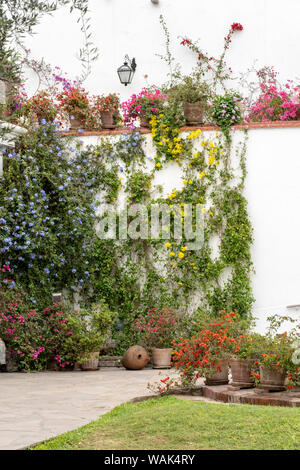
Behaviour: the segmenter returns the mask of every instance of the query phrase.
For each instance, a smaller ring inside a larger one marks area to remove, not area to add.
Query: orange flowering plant
[[[119,114],[120,106],[120,100],[117,94],[115,93],[110,93],[109,95],[105,96],[104,95],[98,96],[94,96],[93,99],[93,109],[94,113],[108,112],[112,112],[114,114]]]
[[[88,94],[83,87],[78,87],[76,88],[72,88],[64,90],[64,91],[56,96],[59,101],[59,108],[65,112],[69,115],[73,115],[81,119],[85,119],[87,117],[90,110],[90,100]]]
[[[173,359],[173,364],[180,374],[180,379],[178,383],[185,387],[190,387],[195,385],[198,379],[203,376],[210,377],[220,370],[219,360],[227,358],[236,351],[236,340],[230,335],[237,327],[235,323],[236,314],[233,312],[227,313],[223,310],[221,318],[215,319],[211,319],[207,325],[196,335],[189,339],[179,338],[182,340],[177,343],[174,339],[172,343],[174,348]],[[159,385],[158,390],[162,393],[170,389],[174,384],[174,379],[170,379]]]
[[[58,113],[58,107],[56,103],[55,103],[53,99],[47,91],[41,91],[36,94],[24,102],[22,107],[22,111],[26,116],[35,118],[39,120],[44,119],[48,122],[53,122],[56,117]]]

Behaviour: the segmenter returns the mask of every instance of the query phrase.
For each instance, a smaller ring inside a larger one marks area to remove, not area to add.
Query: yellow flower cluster
[[[173,200],[177,195],[177,191],[176,189],[174,190],[173,191],[168,197],[169,200]]]
[[[180,249],[180,250],[177,255],[179,259],[183,259],[185,256],[186,246],[182,246]],[[169,252],[169,256],[173,257],[177,254],[174,251],[170,251],[172,252]],[[170,242],[166,242],[165,244],[166,248],[170,248],[171,247],[171,243]],[[171,262],[172,266],[174,266],[174,262]]]
[[[193,131],[189,134],[187,138],[190,139],[194,139],[198,137],[202,132],[201,129],[197,129],[199,130]]]
[[[159,138],[157,144],[162,147],[166,147],[167,152],[177,161],[179,156],[184,150],[182,143],[182,138],[178,137],[179,129],[173,129],[172,131],[173,137],[170,137],[170,128],[159,119],[163,117],[163,114],[160,114],[158,118],[155,114],[150,120],[151,130],[152,139]]]
[[[219,165],[219,159],[218,161],[216,157],[218,157],[223,154],[223,150],[222,150],[216,145],[211,141],[205,140],[204,139],[201,143],[202,147],[204,147],[208,152],[208,164],[211,165],[216,164],[214,165]]]

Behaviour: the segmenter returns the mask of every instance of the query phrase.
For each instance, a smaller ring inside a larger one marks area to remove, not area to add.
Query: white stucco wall
[[[276,129],[254,129],[249,131],[248,149],[246,159],[248,173],[246,181],[245,194],[248,201],[248,209],[254,232],[254,243],[252,247],[252,254],[255,272],[252,277],[253,292],[256,300],[252,312],[257,319],[257,330],[265,331],[267,323],[266,317],[274,314],[291,315],[300,320],[300,308],[286,308],[290,305],[300,304],[300,245],[299,241],[300,229],[299,207],[300,195],[300,157],[298,144],[300,137],[300,128],[278,128]],[[181,175],[182,171],[176,163],[171,162],[156,174],[153,184],[162,184],[165,196],[169,195],[174,188],[181,189],[182,185]],[[155,153],[149,133],[144,144],[147,156],[153,157]],[[97,143],[102,137],[95,136],[80,137],[84,146]],[[205,131],[199,138],[197,143],[204,138],[215,139],[215,131]],[[234,140],[236,144],[242,140],[242,131],[235,131]],[[148,161],[148,167],[154,164]],[[112,139],[120,138],[116,136]]]
[[[283,79],[300,77],[300,62],[294,59],[299,56],[300,44],[300,32],[299,28],[300,0],[290,0],[284,4],[279,0],[211,0],[207,2],[196,0],[160,0],[157,6],[149,0],[90,0],[91,29],[93,40],[100,50],[99,60],[93,65],[92,73],[85,84],[86,89],[96,94],[118,92],[124,100],[147,84],[143,75],[148,74],[148,84],[160,84],[167,80],[168,68],[155,54],[165,54],[165,41],[159,22],[159,15],[163,13],[171,35],[171,51],[187,73],[194,63],[194,55],[180,45],[179,35],[199,39],[204,51],[217,57],[222,51],[224,39],[232,22],[240,22],[245,28],[234,36],[227,58],[228,63],[236,73],[246,71],[257,59],[257,67],[272,65],[279,71]],[[299,243],[300,221],[298,214],[300,195],[300,161],[299,148],[300,128],[250,130],[247,158],[248,177],[246,183],[246,193],[249,203],[249,212],[254,228],[255,241],[252,251],[256,273],[253,277],[253,286],[255,299],[254,314],[259,317],[258,328],[263,330],[265,323],[264,317],[272,313],[291,313],[300,317],[300,310],[285,308],[289,305],[300,303],[300,252]],[[75,14],[71,15],[63,8],[51,17],[45,17],[36,29],[36,35],[26,40],[26,46],[31,49],[33,58],[45,58],[46,62],[60,66],[73,78],[79,73],[78,51],[82,44],[82,38]],[[116,72],[126,53],[136,58],[138,67],[132,84],[127,87],[121,86]],[[173,188],[174,172],[159,173],[166,186]],[[32,73],[28,82],[29,91],[34,92],[39,81]],[[83,137],[85,143],[96,142],[96,137]]]
[[[299,0],[290,0],[284,5],[281,0],[253,0],[249,1],[233,0],[211,0],[207,2],[196,0],[160,0],[158,5],[154,5],[150,0],[90,0],[91,31],[93,40],[100,50],[99,60],[93,65],[92,73],[85,85],[87,89],[94,93],[119,92],[123,100],[146,85],[144,75],[148,74],[148,84],[158,84],[166,81],[168,70],[164,63],[155,54],[165,54],[165,42],[159,21],[160,12],[164,15],[171,35],[171,50],[176,58],[188,73],[194,62],[194,55],[181,45],[178,36],[188,36],[194,39],[199,38],[204,51],[217,57],[222,51],[224,39],[232,22],[240,22],[244,27],[244,31],[235,34],[226,60],[235,72],[245,71],[257,59],[257,66],[272,65],[286,78],[300,77],[300,63],[295,59],[299,56],[300,46],[300,35],[299,28],[300,6]],[[61,67],[73,77],[79,74],[78,50],[82,45],[82,37],[76,14],[69,15],[69,10],[65,8],[56,12],[51,16],[44,17],[39,26],[35,28],[36,34],[26,40],[26,46],[31,49],[33,58],[44,58],[48,62]],[[136,58],[138,66],[132,85],[126,87],[120,84],[116,71],[121,64],[126,53]],[[38,80],[32,75],[29,86],[33,92]]]

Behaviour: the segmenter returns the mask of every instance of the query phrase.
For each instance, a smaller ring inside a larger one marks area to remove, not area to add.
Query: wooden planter
[[[268,390],[285,390],[285,384],[286,372],[284,369],[276,368],[267,368],[263,366],[260,366],[260,378],[261,376],[259,387]]]
[[[201,101],[194,103],[184,103],[184,113],[187,125],[194,125],[203,124],[204,120],[204,107]]]
[[[252,387],[253,383],[251,380],[251,375],[252,361],[250,360],[234,358],[231,358],[230,363],[232,378],[232,386],[248,387]]]
[[[170,361],[171,363],[172,349],[170,348],[153,348],[152,351],[152,356],[153,368],[156,369],[167,369],[171,368]]]
[[[80,364],[80,366],[81,370],[86,371],[92,371],[99,370],[100,366],[99,368],[100,355],[99,357],[100,352],[98,351],[90,354],[90,356],[89,360]]]
[[[217,364],[220,368],[219,372],[214,373],[214,375],[210,377],[206,377],[205,382],[206,385],[211,385],[209,386],[216,385],[223,385],[228,384],[228,360],[224,359],[221,359]]]

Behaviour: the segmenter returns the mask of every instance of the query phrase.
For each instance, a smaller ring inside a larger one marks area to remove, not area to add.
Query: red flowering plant
[[[158,114],[163,110],[163,106],[167,99],[167,95],[163,93],[158,89],[149,88],[151,89],[144,89],[137,95],[133,94],[128,101],[122,103],[121,105],[124,115],[125,124],[129,125],[133,123],[138,117],[143,117],[149,119],[154,115]]]
[[[261,335],[257,334],[253,336],[252,345],[252,350],[256,352],[256,366],[262,366],[268,369],[277,369],[287,371],[289,383],[288,387],[293,389],[299,378],[298,371],[300,360],[298,363],[297,356],[300,350],[296,348],[300,337],[299,329],[299,325],[289,330],[289,332],[280,332],[278,331],[284,322],[295,323],[296,320],[288,316],[272,315],[274,316],[268,317],[269,327],[266,335]],[[255,381],[258,382],[260,378],[259,374],[254,374]]]
[[[100,96],[94,96],[93,99],[93,109],[94,111],[99,113],[104,112],[111,112],[116,115],[119,111],[120,105],[120,100],[117,94],[115,93],[110,93],[109,95],[105,96],[104,95]]]
[[[62,111],[66,113],[71,117],[80,119],[85,120],[88,116],[90,112],[90,100],[88,94],[83,87],[78,87],[76,88],[70,88],[66,89],[57,95],[57,99],[59,100],[59,107]]]
[[[147,315],[141,315],[134,321],[133,330],[140,333],[142,340],[146,347],[167,348],[172,348],[172,341],[176,335],[180,320],[180,319],[175,310],[168,308],[164,308],[160,309],[156,308],[148,309]]]
[[[101,117],[101,113],[112,113],[115,124],[119,121],[121,117],[120,112],[120,101],[119,96],[115,93],[111,93],[105,97],[104,95],[100,96],[94,96],[91,101],[92,101],[92,112],[94,116],[99,121]]]
[[[229,357],[236,350],[236,340],[230,336],[231,325],[235,320],[236,313],[232,312],[229,313],[223,312],[221,318],[217,319],[211,319],[201,331],[195,336],[189,339],[182,339],[177,342],[174,339],[172,343],[174,348],[173,359],[173,363],[176,369],[179,371],[180,379],[175,380],[170,378],[166,379],[162,379],[158,385],[158,391],[161,393],[167,392],[172,387],[181,386],[189,388],[194,386],[199,378],[204,376],[210,377],[220,370],[220,361]]]
[[[58,107],[56,103],[55,103],[53,99],[47,91],[41,91],[36,94],[24,102],[22,109],[24,115],[30,118],[37,119],[40,123],[43,119],[47,122],[53,122],[57,115],[58,111]]]
[[[229,48],[232,38],[235,33],[243,30],[243,27],[240,23],[234,22],[231,26],[228,33],[224,38],[224,46],[223,51],[220,57],[218,58],[213,57],[202,51],[202,49],[194,42],[188,38],[182,38],[181,45],[188,47],[189,49],[197,55],[197,69],[201,75],[205,75],[208,73],[212,73],[212,83],[214,90],[219,82],[222,86],[222,88],[226,90],[223,82],[229,78],[232,71],[230,67],[227,67],[224,61],[225,56],[226,52]]]

